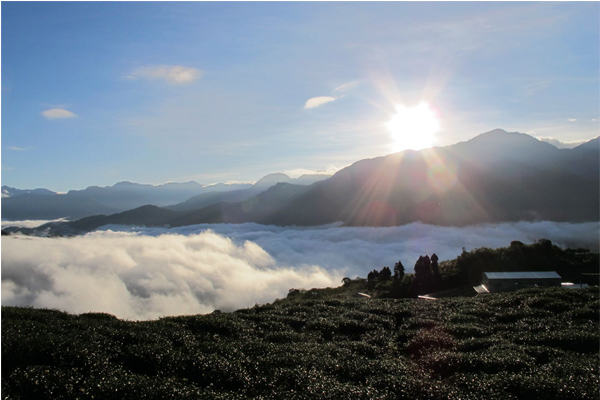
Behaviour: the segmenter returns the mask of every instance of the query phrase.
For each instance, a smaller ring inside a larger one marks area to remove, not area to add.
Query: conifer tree
[[[400,259],[395,265],[394,268],[394,280],[401,281],[403,280],[405,273],[405,269]]]

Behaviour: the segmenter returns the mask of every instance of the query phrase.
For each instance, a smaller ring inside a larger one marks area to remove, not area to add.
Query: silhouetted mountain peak
[[[535,142],[539,142],[538,140],[529,135],[523,133],[517,132],[508,132],[502,129],[496,129],[481,134],[467,141],[472,143],[483,142],[491,142],[498,143],[496,142],[512,143],[516,144],[517,143]]]
[[[477,136],[496,135],[505,135],[510,133],[505,130],[500,128],[496,128],[488,132],[483,133]],[[509,132],[513,134],[519,133],[517,132]]]
[[[461,154],[463,159],[468,159],[474,162],[487,165],[488,167],[495,168],[496,163],[511,163],[516,162],[528,164],[532,164],[544,159],[548,159],[554,155],[558,154],[560,150],[548,143],[539,140],[527,134],[516,132],[507,132],[501,129],[497,129],[481,134],[468,141],[438,149],[441,151],[448,151]]]

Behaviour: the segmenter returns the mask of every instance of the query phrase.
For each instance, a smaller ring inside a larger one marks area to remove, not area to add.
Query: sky
[[[414,107],[425,102],[440,124],[430,143],[436,146],[449,145],[497,128],[565,142],[578,142],[599,136],[600,2],[259,2],[2,2],[1,11],[1,112],[2,184],[24,189],[43,187],[57,191],[109,185],[125,180],[142,183],[254,181],[269,173],[284,172],[294,176],[301,171],[333,171],[365,158],[382,156],[398,150],[398,140],[388,128],[399,106]]]

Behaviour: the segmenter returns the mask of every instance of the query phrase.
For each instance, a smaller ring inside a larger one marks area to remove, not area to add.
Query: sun
[[[396,105],[396,113],[386,125],[389,130],[394,141],[392,149],[396,152],[409,149],[416,150],[432,147],[434,140],[434,135],[440,128],[437,116],[427,103],[421,103],[414,107],[410,108],[400,105]]]

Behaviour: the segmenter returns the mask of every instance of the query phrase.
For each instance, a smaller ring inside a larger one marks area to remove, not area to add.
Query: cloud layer
[[[64,221],[64,219],[57,219],[53,220],[31,220],[9,221],[1,221],[1,225],[2,229],[9,227],[13,227],[34,228],[43,225],[50,222],[57,222]],[[3,196],[4,198],[4,193]]]
[[[202,76],[202,71],[198,69],[179,65],[173,66],[162,65],[158,66],[148,66],[135,69],[130,75],[126,76],[126,79],[133,80],[145,79],[152,80],[163,80],[172,85],[182,85],[194,82]]]
[[[315,287],[337,285],[341,278],[316,267],[293,268],[277,265],[271,256],[256,244],[249,242],[237,245],[225,237],[208,231],[188,236],[176,235],[146,236],[122,232],[99,232],[76,238],[2,237],[2,305],[14,305],[53,308],[75,313],[94,311],[110,313],[126,319],[150,319],[171,315],[207,313],[215,309],[232,310],[272,301],[276,298],[285,296],[291,287]]]
[[[524,222],[457,227],[444,227],[415,223],[403,226],[379,228],[363,227],[342,227],[335,225],[305,228],[292,228],[260,225],[251,223],[241,224],[204,224],[170,229],[160,228],[140,228],[107,226],[106,229],[138,232],[145,235],[156,236],[169,232],[190,235],[209,230],[231,239],[238,245],[250,240],[260,246],[280,265],[317,265],[331,271],[339,271],[348,277],[365,276],[372,269],[392,265],[400,259],[409,272],[413,270],[414,264],[420,255],[436,253],[443,260],[452,259],[459,255],[464,247],[468,250],[483,247],[497,248],[509,246],[511,241],[518,240],[524,243],[532,243],[543,238],[549,239],[561,247],[584,247],[597,250],[600,236],[598,223],[571,224],[545,221],[536,223]]]
[[[597,251],[599,240],[599,223],[590,223],[521,222],[467,227],[439,227],[417,223],[398,227],[380,228],[325,226],[316,228],[294,229],[253,224],[227,225],[196,225],[174,229],[121,227],[112,226],[85,236],[70,238],[2,237],[2,304],[54,308],[76,313],[95,311],[108,312],[127,319],[149,319],[169,315],[205,313],[220,309],[224,311],[247,307],[285,297],[290,288],[304,288],[338,286],[342,277],[365,276],[371,270],[402,261],[408,272],[412,272],[414,264],[419,255],[436,253],[441,260],[452,259],[461,253],[463,246],[468,250],[483,247],[497,248],[507,246],[515,239],[529,244],[546,237],[561,247],[586,247]]]
[[[58,119],[73,118],[77,117],[77,115],[70,111],[64,109],[58,108],[53,108],[55,109],[50,109],[42,112],[41,114],[45,117],[49,119]]]

